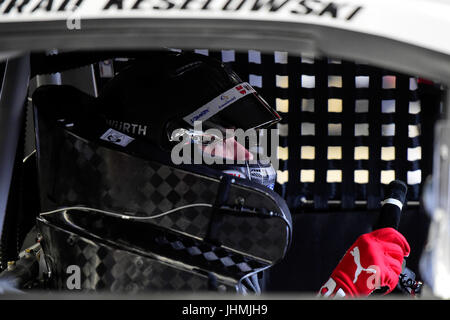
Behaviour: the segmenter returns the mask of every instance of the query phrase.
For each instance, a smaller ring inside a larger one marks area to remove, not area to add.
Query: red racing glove
[[[391,292],[397,285],[402,268],[403,259],[409,255],[410,251],[410,247],[405,237],[393,228],[383,228],[360,236],[346,253],[332,273],[330,278],[320,290],[318,295],[328,297],[347,297],[368,296],[376,289],[387,287],[388,289],[384,294]]]

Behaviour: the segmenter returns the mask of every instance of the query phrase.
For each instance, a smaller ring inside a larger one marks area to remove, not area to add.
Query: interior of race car
[[[430,220],[422,201],[427,179],[432,173],[435,123],[443,117],[444,86],[430,80],[366,64],[329,57],[307,57],[276,51],[272,52],[196,49],[191,51],[221,60],[258,91],[265,101],[277,111],[283,119],[277,125],[279,136],[277,181],[273,192],[264,193],[262,187],[239,181],[232,184],[209,172],[201,183],[209,189],[216,205],[221,191],[231,189],[229,198],[222,200],[220,210],[232,212],[239,195],[244,193],[256,203],[261,202],[280,214],[274,219],[252,220],[235,222],[232,214],[218,225],[228,225],[228,232],[214,234],[213,244],[207,247],[197,239],[211,235],[208,222],[200,221],[207,208],[177,215],[184,221],[196,219],[197,226],[203,223],[206,228],[193,231],[178,221],[167,221],[162,218],[154,226],[154,238],[143,245],[131,231],[129,237],[120,236],[122,228],[144,232],[145,227],[125,226],[122,216],[109,216],[102,221],[76,205],[83,202],[98,210],[120,212],[126,209],[117,199],[134,197],[126,192],[105,195],[105,182],[87,186],[105,164],[94,156],[101,154],[107,162],[121,163],[114,172],[123,172],[113,177],[126,186],[126,174],[132,172],[132,167],[149,166],[153,174],[162,170],[158,165],[148,162],[138,146],[127,155],[138,155],[128,168],[122,153],[114,153],[100,142],[94,148],[84,142],[92,140],[89,132],[82,132],[72,123],[77,116],[76,106],[88,108],[105,84],[137,57],[145,56],[145,52],[68,52],[51,55],[36,53],[31,55],[31,79],[20,143],[16,156],[13,180],[7,211],[19,213],[6,215],[1,242],[1,264],[2,270],[34,241],[36,236],[36,219],[40,213],[57,210],[59,204],[74,206],[63,215],[40,217],[37,223],[39,232],[50,240],[44,247],[49,253],[56,249],[50,244],[65,243],[58,260],[53,254],[53,271],[61,286],[63,267],[55,260],[70,261],[80,258],[93,238],[120,239],[122,247],[107,241],[95,248],[97,257],[103,255],[103,259],[142,259],[145,267],[154,256],[161,256],[172,264],[198,265],[199,272],[190,270],[193,281],[190,286],[200,288],[211,286],[210,271],[216,275],[214,280],[228,289],[256,270],[265,270],[258,283],[265,292],[291,292],[314,293],[324,284],[346,251],[359,235],[372,231],[379,218],[381,205],[390,182],[397,179],[405,182],[408,188],[399,228],[412,247],[405,266],[420,280],[419,261],[426,242]],[[183,171],[169,170],[167,174],[178,179],[176,184],[201,178]],[[96,271],[104,277],[96,288],[108,286],[108,272]],[[202,248],[202,259],[194,260],[190,254],[194,248]],[[139,250],[152,253],[152,257],[141,258]],[[58,108],[62,103],[71,105],[65,112]],[[102,227],[106,220],[111,227],[106,234]],[[122,256],[113,256],[110,246],[115,248]],[[79,234],[74,226],[83,227],[85,233]],[[127,288],[122,279],[115,284]],[[185,270],[175,277],[187,277]],[[4,71],[4,64],[0,64],[0,76]],[[143,189],[147,177],[141,176]],[[240,239],[235,232],[249,237]],[[152,265],[163,273],[168,270]],[[156,214],[168,209],[157,208]],[[236,226],[249,225],[249,230]],[[75,166],[66,165],[74,159]],[[225,246],[214,246],[218,241]],[[132,200],[140,206],[138,198]]]

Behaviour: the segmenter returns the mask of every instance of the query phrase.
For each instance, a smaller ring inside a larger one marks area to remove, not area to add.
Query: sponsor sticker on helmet
[[[110,128],[99,138],[103,140],[120,146],[125,147],[135,139],[123,133]]]
[[[193,126],[195,121],[204,121],[210,118],[222,110],[226,108],[235,102],[249,94],[255,93],[256,91],[251,85],[246,82],[237,85],[221,94],[190,114],[182,119],[187,122]]]

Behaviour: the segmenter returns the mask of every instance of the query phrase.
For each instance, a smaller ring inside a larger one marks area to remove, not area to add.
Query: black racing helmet
[[[237,74],[221,62],[212,58],[199,54],[169,51],[156,54],[145,60],[137,60],[118,74],[106,84],[100,93],[97,102],[100,113],[111,127],[131,136],[141,136],[159,146],[170,146],[171,135],[174,130],[181,128],[192,129],[196,121],[201,121],[203,129],[256,129],[266,128],[279,121],[280,117],[248,83],[241,80]]]

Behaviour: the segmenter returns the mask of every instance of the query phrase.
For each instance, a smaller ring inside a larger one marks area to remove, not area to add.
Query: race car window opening
[[[433,130],[436,119],[442,118],[444,87],[429,80],[352,62],[320,57],[315,58],[292,56],[286,52],[263,53],[255,51],[241,52],[230,50],[217,51],[207,50],[207,54],[222,60],[238,72],[243,81],[248,81],[282,116],[283,120],[278,124],[280,143],[278,150],[279,167],[276,191],[286,199],[293,213],[330,211],[332,207],[349,211],[358,208],[376,209],[383,199],[383,187],[394,179],[402,179],[409,184],[408,205],[420,205],[422,189],[426,177],[431,173],[431,156],[433,148]],[[96,84],[98,88],[128,63],[128,58],[112,59],[107,63],[112,69],[100,76],[99,67],[102,62],[94,64]]]

